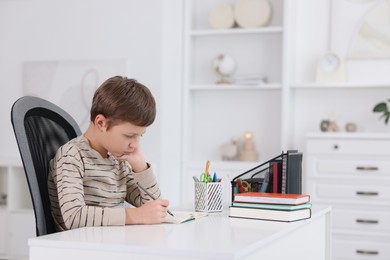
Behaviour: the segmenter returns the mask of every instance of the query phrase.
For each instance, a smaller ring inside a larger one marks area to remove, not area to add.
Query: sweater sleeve
[[[137,173],[131,172],[130,178],[128,178],[127,183],[127,191],[126,200],[131,204],[138,207],[150,200],[153,200],[149,196],[138,187],[137,182],[157,199],[161,199],[161,193],[155,176],[152,167],[149,163],[148,165],[149,167],[145,171]]]
[[[51,162],[50,166],[49,185],[49,193],[53,216],[59,230],[65,230],[88,226],[102,226],[125,225],[125,209],[122,207],[103,207],[86,205],[84,198],[84,189],[83,185],[84,167],[81,156],[78,151],[78,149],[71,145],[65,145],[59,149],[55,157]]]

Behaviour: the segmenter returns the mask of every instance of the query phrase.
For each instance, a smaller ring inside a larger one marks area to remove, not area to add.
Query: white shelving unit
[[[0,259],[28,259],[28,247],[27,242],[28,238],[35,237],[35,219],[30,195],[23,167],[19,160],[0,160],[0,195],[1,199],[0,210]]]
[[[349,89],[353,90],[360,89],[386,89],[390,88],[390,82],[388,83],[360,83],[348,82],[346,83],[333,83],[329,84],[319,83],[307,83],[295,84],[291,85],[291,88],[296,89]]]
[[[209,12],[218,3],[234,3],[234,0],[221,0],[205,1],[185,0],[184,46],[183,123],[183,166],[182,171],[183,203],[192,200],[193,188],[192,175],[198,176],[204,170],[205,160],[211,160],[211,171],[217,171],[223,177],[233,177],[257,164],[274,156],[287,149],[298,149],[305,154],[306,150],[305,144],[307,132],[320,132],[320,123],[322,119],[334,119],[340,127],[340,134],[346,134],[345,125],[349,122],[357,123],[358,133],[388,132],[388,127],[379,121],[379,115],[373,114],[372,109],[375,104],[389,98],[390,82],[383,78],[367,77],[363,80],[356,74],[356,70],[349,70],[349,82],[335,83],[315,83],[315,75],[318,58],[329,49],[330,2],[325,0],[316,2],[307,0],[294,3],[284,0],[270,0],[273,12],[272,21],[266,27],[253,29],[236,28],[220,30],[210,29],[207,22]],[[236,59],[238,66],[237,75],[244,73],[263,73],[268,76],[268,83],[260,86],[226,85],[215,84],[218,78],[211,68],[213,58],[222,53],[229,54]],[[251,163],[222,161],[219,149],[221,144],[227,142],[233,137],[241,137],[246,130],[253,131],[260,162]],[[227,178],[224,188],[225,198],[229,201],[230,189],[229,179]]]
[[[284,134],[288,125],[282,120],[288,116],[281,114],[289,110],[284,107],[288,103],[284,78],[286,60],[285,49],[285,0],[270,0],[272,8],[272,19],[267,26],[259,28],[237,28],[218,30],[210,28],[208,24],[208,14],[218,3],[227,3],[234,4],[233,0],[228,1],[224,0],[203,1],[185,0],[184,65],[183,158],[183,171],[187,175],[183,178],[183,189],[191,191],[184,194],[192,194],[193,186],[191,175],[199,176],[204,167],[207,159],[211,161],[210,170],[215,171],[227,181],[224,187],[226,202],[230,199],[229,192],[230,184],[227,177],[231,178],[263,161],[278,155],[284,147],[288,148]],[[257,86],[250,85],[216,84],[219,78],[212,69],[212,60],[220,54],[227,54],[233,57],[238,65],[235,75],[252,74],[263,75],[267,76],[267,83]],[[246,131],[252,131],[259,157],[257,162],[241,162],[221,161],[220,146],[234,138],[242,138]],[[183,202],[194,199],[188,195]]]

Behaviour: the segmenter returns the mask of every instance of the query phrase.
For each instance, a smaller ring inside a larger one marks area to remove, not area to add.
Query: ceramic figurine
[[[345,129],[347,132],[355,132],[357,131],[357,127],[356,123],[350,122],[346,124]]]
[[[335,121],[330,121],[329,127],[328,127],[327,131],[330,132],[337,132],[339,131],[339,127]]]
[[[229,142],[222,144],[220,148],[222,157],[222,160],[229,160],[227,161],[233,160],[237,160],[238,158],[238,141],[232,138]]]
[[[320,129],[322,132],[326,132],[329,127],[330,123],[330,120],[322,120],[320,124]]]
[[[332,120],[322,120],[320,124],[320,130],[323,132],[338,132],[339,130],[339,128],[336,122]]]

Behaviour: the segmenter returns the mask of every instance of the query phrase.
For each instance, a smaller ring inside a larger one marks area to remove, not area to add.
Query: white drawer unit
[[[307,155],[310,156],[310,164],[308,164],[308,170],[313,171],[313,174],[316,174],[316,177],[329,177],[329,175],[341,175],[345,178],[367,178],[374,179],[378,177],[381,179],[386,178],[390,180],[390,161],[385,161],[381,158],[368,160],[362,156],[358,156],[363,158],[357,158],[359,157],[354,155],[355,159],[349,159],[348,156],[343,156],[339,155],[340,159],[335,159],[334,156],[325,156],[319,157],[315,155]]]
[[[348,133],[308,133],[306,140],[306,147],[304,177],[305,192],[311,195],[312,203],[332,205],[332,259],[390,259],[390,134]]]
[[[333,227],[340,230],[344,229],[347,231],[349,230],[371,232],[375,232],[390,234],[390,211],[380,210],[369,210],[365,211],[353,209],[341,209],[334,207],[332,210],[333,221],[332,219]]]
[[[307,179],[307,191],[311,196],[312,200],[320,201],[329,203],[338,202],[357,205],[358,206],[362,204],[362,203],[370,205],[381,205],[390,207],[390,187],[383,183],[379,183],[376,185],[372,183],[364,184],[357,181],[347,181],[340,179],[336,182],[326,182],[328,181],[323,179],[315,180],[311,180]]]
[[[332,244],[332,259],[335,260],[360,260],[364,259],[377,260],[386,260],[390,259],[390,252],[389,241],[381,242],[383,241],[373,241],[367,240],[365,241],[351,238],[347,239],[342,239],[334,238]]]

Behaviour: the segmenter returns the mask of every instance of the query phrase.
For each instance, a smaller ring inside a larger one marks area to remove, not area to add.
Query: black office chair
[[[51,214],[49,197],[48,192],[48,184],[49,162],[54,156],[58,148],[65,143],[81,134],[80,128],[76,122],[69,114],[59,107],[48,101],[37,97],[26,96],[18,99],[13,105],[11,111],[11,119],[15,135],[29,187],[35,215],[36,225],[36,235],[39,236],[56,232],[54,221]]]

